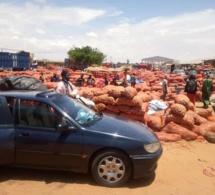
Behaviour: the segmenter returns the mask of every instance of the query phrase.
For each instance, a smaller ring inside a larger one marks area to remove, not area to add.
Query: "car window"
[[[89,108],[82,103],[75,100],[73,100],[69,97],[65,96],[57,99],[54,99],[53,102],[66,113],[73,119],[80,124],[85,124],[89,122],[99,120],[101,117],[93,110]]]
[[[50,128],[54,129],[55,125],[55,111],[52,107],[45,103],[37,101],[27,100],[20,100],[20,124],[23,125],[29,126],[40,127]]]
[[[6,125],[13,124],[13,119],[10,112],[9,107],[8,105],[7,107],[7,103],[5,99],[6,98],[0,98],[0,125]]]

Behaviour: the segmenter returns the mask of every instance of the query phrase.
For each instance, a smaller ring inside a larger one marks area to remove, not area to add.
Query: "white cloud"
[[[127,58],[134,62],[140,62],[141,58],[154,56],[157,55],[173,58],[179,60],[190,59],[198,57],[203,57],[212,56],[214,51],[215,40],[214,36],[215,32],[214,24],[215,16],[215,10],[206,10],[201,12],[178,15],[178,16],[169,18],[165,17],[160,17],[154,18],[135,24],[131,24],[119,25],[112,27],[105,32],[103,38],[103,44],[102,48],[108,52],[110,56],[116,56],[118,60],[116,61],[126,61]],[[111,52],[105,48],[111,48]]]
[[[124,62],[128,59],[132,62],[140,62],[142,58],[158,55],[179,60],[192,59],[201,57],[214,56],[215,35],[215,10],[209,9],[194,13],[185,13],[180,15],[168,17],[159,17],[153,18],[136,23],[131,23],[128,17],[123,12],[113,12],[112,17],[112,23],[106,26],[104,22],[101,26],[102,19],[110,18],[109,12],[102,9],[91,9],[80,7],[55,7],[47,5],[45,0],[38,0],[39,4],[32,3],[28,3],[23,6],[16,6],[12,4],[0,4],[0,40],[2,48],[8,48],[35,52],[35,57],[40,58],[44,58],[58,60],[63,60],[67,55],[67,51],[74,46],[79,47],[89,45],[98,49],[106,55],[111,57],[113,61],[117,62],[119,61]],[[117,23],[119,15],[125,18]]]
[[[48,0],[33,0],[34,2],[44,4],[48,2]]]
[[[35,29],[36,33],[43,35],[46,34],[45,31],[45,30],[38,28]]]
[[[108,16],[113,17],[118,16],[123,14],[125,12],[119,11],[115,11],[117,12],[108,13],[107,17]]]
[[[93,32],[89,32],[85,34],[87,35],[85,36],[93,38],[99,37],[97,36],[99,35]]]

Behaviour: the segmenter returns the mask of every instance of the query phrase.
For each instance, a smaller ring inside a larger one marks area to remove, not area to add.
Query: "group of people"
[[[60,80],[59,76],[58,76],[55,72],[51,78],[51,82],[59,82]],[[43,72],[41,72],[40,75],[39,79],[42,83],[46,82],[46,79]]]
[[[210,104],[210,97],[211,93],[213,90],[213,82],[211,78],[210,79],[211,75],[208,73],[207,75],[206,73],[206,78],[203,83],[202,88],[202,95],[203,107],[207,109]],[[187,96],[194,105],[195,105],[196,99],[196,94],[198,85],[196,79],[195,75],[190,75],[189,79],[186,83],[184,91],[185,92],[187,93]],[[165,101],[167,93],[167,88],[168,84],[167,77],[165,74],[163,81],[162,82],[163,97],[163,101]]]
[[[95,79],[91,76],[93,75],[89,75],[85,83],[84,74],[81,75],[76,81],[75,85],[74,85],[69,81],[70,79],[70,75],[68,71],[64,70],[63,70],[61,74],[62,78],[61,82],[60,79],[55,73],[51,79],[52,82],[59,82],[56,87],[55,90],[56,91],[63,94],[73,97],[77,96],[78,95],[78,91],[76,87],[83,87],[81,86],[93,87],[95,84]],[[202,88],[202,95],[203,107],[207,109],[210,104],[210,97],[211,93],[213,90],[213,82],[211,78],[210,77],[210,73],[206,74],[206,78],[203,83]],[[187,96],[194,105],[195,105],[196,99],[196,94],[198,85],[196,81],[195,75],[190,75],[189,79],[186,83],[184,91],[185,92],[187,93]],[[168,93],[167,86],[168,86],[167,75],[165,75],[163,80],[162,83],[163,97],[163,101],[165,101],[167,93]],[[131,87],[135,87],[136,82],[136,78],[135,74],[131,74]],[[110,84],[114,85],[118,85],[117,83],[117,79],[115,76]],[[41,82],[45,82],[45,79],[43,73],[41,73],[40,78]],[[107,79],[107,77],[105,77],[104,81],[105,85],[108,85],[109,83]]]
[[[89,75],[86,81],[86,82],[85,84],[84,74],[80,74],[82,75],[76,80],[75,85],[76,87],[80,87],[85,86],[92,88],[94,85],[95,87],[95,79],[91,76],[93,75]]]

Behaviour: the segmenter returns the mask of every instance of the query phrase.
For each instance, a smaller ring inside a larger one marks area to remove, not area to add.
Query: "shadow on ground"
[[[47,184],[49,184],[55,182],[59,182],[69,184],[88,184],[94,186],[98,186],[98,185],[90,174],[85,174],[77,173],[62,171],[44,170],[26,169],[19,168],[1,167],[0,170],[1,174],[0,175],[0,182],[4,182],[9,180],[30,181],[43,181]],[[151,184],[154,180],[155,178],[155,174],[151,176],[146,178],[136,179],[130,179],[122,188],[124,187],[129,188],[135,188],[147,186]]]

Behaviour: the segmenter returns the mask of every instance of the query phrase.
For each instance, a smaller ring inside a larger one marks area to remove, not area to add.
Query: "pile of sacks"
[[[178,95],[174,86],[184,86],[185,83],[181,75],[168,75],[168,80],[169,84],[167,98],[167,108],[156,112],[153,114],[148,114],[150,103],[153,100],[161,101],[162,95],[162,87],[160,83],[165,73],[158,71],[153,72],[151,71],[136,71],[136,75],[146,82],[142,83],[137,83],[134,89],[129,86],[125,88],[121,86],[115,86],[111,85],[105,86],[100,86],[102,78],[95,78],[97,86],[93,88],[83,87],[78,88],[81,96],[91,99],[95,103],[98,110],[102,112],[108,112],[139,121],[152,129],[158,136],[161,141],[177,141],[181,139],[187,140],[187,141],[199,139],[205,139],[210,142],[215,142],[215,117],[212,108],[205,109],[201,108],[196,108],[189,100],[182,90]],[[15,72],[11,71],[5,71],[1,73],[0,77],[7,75],[25,75],[34,77],[38,79],[42,71],[46,78],[46,82],[44,83],[50,90],[54,89],[57,83],[53,82],[49,82],[54,72],[60,76],[61,72],[58,66],[50,65],[48,69],[40,67],[35,71],[19,71]],[[82,73],[81,71],[74,71],[67,69],[71,74],[71,82],[74,83],[75,81]],[[200,91],[203,79],[198,76],[197,81],[199,84],[197,95],[201,96]]]
[[[98,110],[105,113],[107,112],[119,115],[129,119],[137,120],[143,123],[155,132],[160,140],[165,142],[178,141],[182,139],[189,141],[199,139],[208,141],[213,143],[213,138],[215,134],[215,117],[212,108],[205,109],[203,108],[196,108],[186,95],[180,94],[176,95],[173,101],[169,101],[167,108],[156,112],[153,114],[148,114],[149,106],[150,101],[154,99],[154,92],[153,95],[149,92],[138,91],[130,86],[125,88],[120,86],[113,86],[109,85],[101,89],[95,88],[79,88],[81,95],[94,101]]]
[[[185,95],[180,94],[175,97],[174,103],[173,101],[169,108],[164,111],[164,113],[156,113],[153,115],[148,117],[147,123],[149,127],[155,131],[161,141],[177,141],[183,139],[189,141],[199,139],[204,139],[210,142],[215,143],[215,117],[213,114],[213,110],[211,107],[206,109],[202,108],[196,108],[189,100]],[[159,123],[154,122],[159,120]]]

